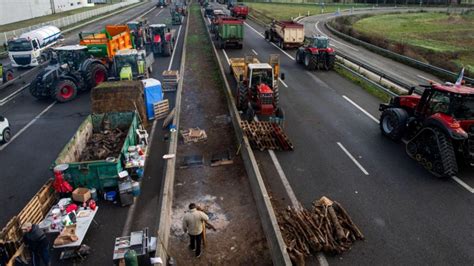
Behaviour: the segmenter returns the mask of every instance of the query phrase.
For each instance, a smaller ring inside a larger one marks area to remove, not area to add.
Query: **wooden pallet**
[[[205,131],[200,129],[201,128],[191,128],[193,129],[184,130],[180,131],[181,134],[185,143],[194,143],[202,141],[207,140],[207,135]]]
[[[249,140],[250,144],[252,148],[257,149],[261,151],[266,150],[293,150],[294,147],[288,137],[283,131],[280,126],[276,123],[264,121],[253,121],[250,123],[247,121],[242,121],[241,126],[242,130]]]
[[[164,70],[162,74],[162,80],[161,80],[163,92],[169,92],[176,91],[177,89],[178,84],[179,80],[179,71],[177,70]]]
[[[154,119],[158,120],[159,119],[166,118],[169,112],[169,103],[168,99],[165,99],[165,100],[155,103],[154,104]]]
[[[4,247],[9,259],[10,259],[7,265],[11,265],[15,257],[22,255],[23,251],[21,225],[26,222],[37,224],[41,222],[47,214],[52,206],[56,203],[59,197],[52,185],[54,180],[49,179],[24,207],[19,214],[11,218],[7,224],[0,232],[0,247]]]

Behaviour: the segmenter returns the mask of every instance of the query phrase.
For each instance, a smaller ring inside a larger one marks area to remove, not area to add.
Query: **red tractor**
[[[175,38],[174,39],[175,30],[171,30],[164,24],[153,24],[149,26],[149,32],[151,43],[151,47],[154,55],[170,56],[173,50]]]
[[[328,37],[324,36],[316,36],[314,37],[306,38],[303,46],[298,49],[296,55],[296,62],[303,65],[309,70],[314,70],[318,69],[331,70],[334,68],[335,60],[335,53],[334,49],[329,47],[329,41]]]
[[[408,155],[417,161],[437,177],[449,177],[455,175],[458,171],[457,158],[471,165],[474,163],[474,88],[465,86],[459,84],[455,85],[450,84],[444,85],[433,83],[426,85],[422,95],[413,94],[414,88],[406,95],[394,97],[388,104],[381,104],[379,109],[382,113],[380,120],[380,127],[382,134],[396,141],[404,138]]]

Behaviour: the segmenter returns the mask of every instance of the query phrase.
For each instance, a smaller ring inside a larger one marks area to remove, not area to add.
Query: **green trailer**
[[[231,17],[219,17],[217,21],[217,29],[215,35],[216,42],[219,48],[223,49],[227,47],[227,45],[234,45],[237,49],[242,49],[243,45],[244,27],[243,20]]]
[[[70,182],[73,187],[80,187],[95,188],[99,191],[105,191],[109,188],[114,188],[118,186],[118,173],[124,170],[123,164],[125,153],[127,153],[129,146],[137,145],[138,140],[137,131],[139,124],[136,112],[110,112],[112,113],[93,114],[89,115],[80,126],[76,133],[63,149],[54,163],[53,167],[59,164],[68,164],[69,166],[65,173],[66,179]],[[100,160],[95,160],[81,161],[84,151],[90,143],[94,133],[104,132],[105,127],[109,132],[118,128],[123,132],[125,138],[122,144],[118,143],[121,146],[120,153],[115,156]]]

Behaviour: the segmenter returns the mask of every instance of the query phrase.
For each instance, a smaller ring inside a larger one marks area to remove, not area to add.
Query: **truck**
[[[217,27],[215,31],[215,39],[219,48],[223,49],[227,47],[228,44],[233,45],[239,49],[242,49],[243,45],[244,27],[243,20],[237,18],[224,16],[217,19]]]
[[[145,50],[127,49],[118,51],[114,57],[113,65],[111,72],[112,72],[109,76],[109,80],[118,80],[116,79],[124,80],[141,79],[148,78],[152,71],[152,66],[154,62],[154,57],[152,53],[147,54]]]
[[[275,42],[281,49],[296,48],[302,46],[304,43],[305,38],[304,25],[293,21],[277,21],[273,20],[269,27],[265,31],[265,39],[271,42]]]
[[[4,116],[0,115],[0,144],[3,144],[9,142],[11,138],[11,131],[8,119],[7,120]]]
[[[64,173],[67,181],[74,187],[80,187],[95,188],[99,191],[103,192],[110,188],[114,188],[118,186],[118,173],[125,170],[123,162],[129,147],[138,144],[136,129],[140,128],[136,112],[110,112],[108,113],[92,113],[83,121],[74,135],[61,151],[54,162],[53,166],[64,164],[69,166]],[[101,138],[114,143],[117,147],[118,153],[109,153],[108,148],[103,146],[93,149],[89,148],[94,145],[94,142]],[[108,139],[107,134],[113,135],[111,139]],[[107,157],[103,158],[104,153]]]
[[[284,114],[283,110],[280,106],[279,90],[278,86],[279,78],[284,81],[285,77],[284,73],[280,73],[279,54],[270,55],[269,63],[263,63],[253,56],[247,56],[244,58],[230,58],[230,71],[234,78],[237,84],[235,95],[238,110],[243,111],[243,118],[252,121],[256,113],[263,117],[275,117],[282,121],[284,120]]]
[[[18,37],[7,41],[7,47],[10,61],[13,67],[32,67],[37,66],[43,62],[46,62],[51,57],[50,48],[59,44],[62,39],[62,37],[60,29],[54,26],[46,26],[22,34]]]
[[[422,85],[424,89],[421,94],[415,93],[415,86],[405,95],[396,96],[387,103],[381,104],[379,108],[381,115],[379,124],[382,135],[394,141],[403,140],[407,154],[435,176],[442,178],[455,176],[458,171],[458,165],[474,166],[474,88],[462,84],[462,73],[455,84],[440,84],[432,82],[428,85]]]
[[[240,18],[246,19],[249,13],[249,7],[242,3],[237,3],[239,4],[232,4],[229,9],[230,11],[231,16],[235,17]]]
[[[135,48],[134,44],[132,41],[132,36],[129,27],[126,25],[107,25],[103,31],[97,32],[83,32],[79,33],[80,43],[81,46],[86,46],[88,49],[88,53],[96,58],[101,58],[104,62],[109,62],[113,61],[113,57],[118,50],[130,49]]]

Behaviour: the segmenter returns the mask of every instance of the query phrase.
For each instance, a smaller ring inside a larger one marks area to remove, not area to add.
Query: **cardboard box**
[[[85,202],[91,198],[91,194],[89,189],[87,188],[77,188],[73,191],[72,196],[73,200],[79,202]]]

